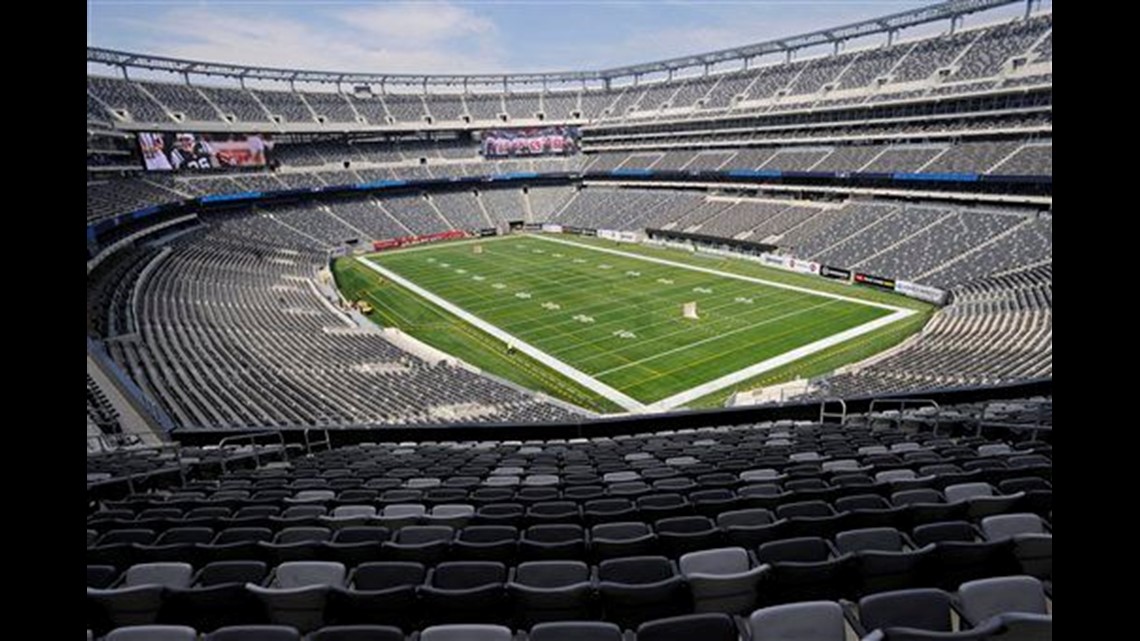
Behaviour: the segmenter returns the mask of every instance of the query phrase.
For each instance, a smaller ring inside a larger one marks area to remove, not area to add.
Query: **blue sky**
[[[451,0],[435,1],[253,0],[201,1],[159,0],[89,0],[87,8],[87,45],[203,60],[309,69],[409,73],[484,73],[600,69],[736,46],[828,27],[931,4],[912,0],[696,0],[646,2],[637,0]],[[1024,10],[1017,4],[987,18],[986,22]]]

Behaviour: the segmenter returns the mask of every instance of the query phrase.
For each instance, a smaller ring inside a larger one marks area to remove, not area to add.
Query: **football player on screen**
[[[170,160],[175,169],[179,170],[188,169],[208,169],[219,166],[216,155],[210,145],[205,141],[198,141],[192,133],[179,133],[176,137],[176,146],[170,153]]]

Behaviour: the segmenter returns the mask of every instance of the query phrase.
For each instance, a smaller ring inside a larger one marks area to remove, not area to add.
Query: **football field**
[[[877,329],[913,314],[913,310],[624,251],[617,244],[585,244],[568,238],[533,235],[503,237],[375,254],[357,260],[384,278],[411,291],[518,350],[631,411],[677,408],[690,400]],[[696,302],[698,319],[682,318],[682,305]]]

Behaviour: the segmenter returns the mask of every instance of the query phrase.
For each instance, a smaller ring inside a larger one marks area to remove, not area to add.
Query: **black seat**
[[[632,629],[649,620],[687,612],[691,609],[691,600],[684,581],[672,562],[661,556],[636,556],[602,561],[598,568],[599,591],[606,619],[613,621],[625,628]]]
[[[741,636],[732,616],[721,613],[703,613],[665,618],[647,622],[639,626],[636,633],[636,641],[738,641]]]
[[[427,572],[423,564],[414,562],[372,562],[359,565],[349,574],[346,588],[333,587],[328,599],[327,623],[338,625],[373,624],[396,626],[408,633],[419,626],[420,616],[417,589],[424,582]]]
[[[826,600],[836,600],[849,594],[855,574],[855,559],[851,554],[839,555],[828,541],[819,537],[802,537],[763,543],[757,550],[757,561],[770,565],[770,578],[761,600],[768,605],[801,601]]]
[[[506,565],[491,561],[460,561],[439,563],[428,575],[426,582],[419,590],[424,612],[429,613],[433,623],[494,623],[504,619],[505,599],[505,586],[508,576]]]

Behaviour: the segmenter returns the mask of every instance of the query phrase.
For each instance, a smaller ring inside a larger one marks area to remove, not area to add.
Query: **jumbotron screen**
[[[138,138],[140,153],[146,170],[172,172],[206,170],[231,167],[263,167],[271,160],[273,145],[270,135],[260,134],[140,132]]]
[[[490,130],[482,133],[482,154],[487,157],[529,156],[544,155],[567,155],[577,152],[580,133],[576,127],[552,126],[554,127]]]

